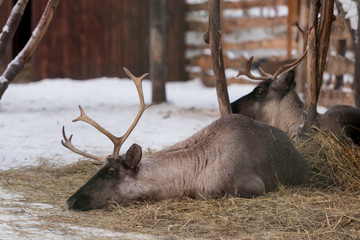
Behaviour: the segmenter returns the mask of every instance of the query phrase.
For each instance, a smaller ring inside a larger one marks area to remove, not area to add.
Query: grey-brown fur
[[[141,159],[141,147],[135,144],[119,159],[107,159],[96,174],[81,188],[67,200],[68,209],[85,210],[106,207],[111,199],[119,204],[130,204],[136,201],[149,199],[154,200],[162,200],[172,198],[176,198],[187,195],[193,198],[214,198],[226,195],[245,197],[252,197],[261,195],[276,188],[278,182],[287,185],[297,185],[307,183],[309,179],[309,171],[305,158],[295,149],[287,135],[277,128],[258,122],[239,114],[233,114],[220,118],[189,138],[170,147],[145,157]]]
[[[231,104],[233,113],[240,113],[248,116],[258,121],[266,123],[278,127],[287,133],[292,138],[296,137],[300,126],[304,123],[303,103],[294,89],[295,85],[294,79],[295,75],[291,70],[289,73],[280,77],[276,81],[267,80],[263,81],[249,94],[240,98]],[[331,108],[324,114],[318,114],[317,125],[321,130],[330,130],[339,135],[343,132],[349,136],[355,143],[360,144],[360,109],[349,106],[338,105]]]

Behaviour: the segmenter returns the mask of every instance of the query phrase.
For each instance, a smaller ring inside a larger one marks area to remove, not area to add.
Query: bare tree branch
[[[19,0],[15,5],[12,10],[10,15],[4,27],[3,27],[2,31],[0,35],[0,61],[4,56],[6,52],[6,49],[10,41],[13,37],[17,29],[23,15],[25,9],[28,2],[28,0]],[[1,1],[0,5],[3,2]]]
[[[318,99],[320,92],[320,90],[322,85],[323,73],[325,69],[325,67],[330,41],[330,37],[332,22],[334,19],[333,10],[334,12],[334,0],[325,0],[327,1],[322,1],[322,25],[320,25],[319,34],[318,39],[319,37],[318,44],[318,65],[317,72],[318,70],[317,79],[317,89],[316,96]]]
[[[59,0],[49,0],[43,14],[36,27],[32,33],[32,35],[22,50],[8,65],[4,73],[0,78],[0,99],[6,90],[8,86],[13,80],[17,74],[21,71],[25,64],[30,58],[43,36],[47,29],[53,17],[55,11],[58,4]]]
[[[214,73],[216,80],[216,88],[219,105],[221,116],[224,116],[228,114],[231,114],[231,110],[226,81],[222,51],[221,40],[221,23],[220,19],[221,17],[220,10],[221,12],[220,0],[208,0],[209,18],[209,29],[208,33],[211,52],[212,58],[212,62]],[[205,42],[207,38],[205,34]]]

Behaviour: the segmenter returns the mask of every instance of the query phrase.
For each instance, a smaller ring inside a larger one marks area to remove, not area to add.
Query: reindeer
[[[304,104],[299,97],[295,90],[295,74],[293,70],[297,65],[305,56],[307,52],[305,51],[299,59],[292,63],[282,66],[272,75],[265,73],[261,68],[260,71],[266,76],[255,76],[251,74],[250,69],[252,62],[252,57],[248,61],[245,70],[240,70],[238,76],[243,75],[255,80],[262,80],[255,88],[252,92],[231,103],[232,112],[243,114],[255,120],[275,126],[286,132],[290,138],[294,138],[298,136],[299,126],[304,125],[305,117]],[[317,120],[315,124],[320,130],[329,130],[339,136],[344,133],[353,140],[353,143],[360,144],[360,109],[344,105],[338,105],[331,108],[324,114],[317,114]]]
[[[309,172],[306,160],[294,147],[288,136],[279,129],[253,120],[243,115],[237,114],[228,115],[220,118],[189,138],[155,153],[142,158],[142,148],[134,143],[123,156],[119,154],[121,146],[134,128],[145,110],[151,105],[145,105],[142,89],[142,80],[147,74],[135,78],[125,67],[125,72],[135,83],[140,100],[140,107],[134,122],[123,136],[117,138],[85,114],[84,110],[79,106],[81,115],[72,121],[83,121],[93,126],[108,137],[114,143],[114,149],[112,155],[105,157],[98,157],[79,150],[71,144],[72,134],[68,139],[63,126],[63,138],[62,143],[65,147],[78,154],[101,162],[101,167],[91,179],[66,201],[68,209],[77,210],[87,210],[107,207],[110,200],[122,205],[131,204],[136,201],[147,200],[159,201],[174,198],[179,198],[185,195],[195,199],[202,198],[213,198],[222,197],[226,195],[249,198],[261,195],[276,188],[279,183],[287,185],[296,185],[308,183],[309,177]]]

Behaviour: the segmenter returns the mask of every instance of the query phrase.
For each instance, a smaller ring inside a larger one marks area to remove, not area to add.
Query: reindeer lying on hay
[[[72,196],[66,201],[68,209],[77,210],[87,210],[106,207],[111,200],[119,204],[126,205],[142,200],[163,200],[171,198],[178,198],[184,195],[194,198],[215,198],[227,195],[252,198],[263,194],[276,188],[279,183],[287,185],[297,185],[307,183],[309,179],[309,172],[306,160],[294,147],[288,136],[279,129],[253,120],[243,115],[235,114],[225,116],[220,118],[189,138],[163,150],[142,158],[142,148],[134,143],[123,156],[119,154],[122,145],[136,125],[142,114],[150,105],[145,105],[142,89],[142,79],[148,75],[146,74],[136,79],[128,70],[124,69],[128,76],[135,82],[140,100],[140,107],[134,122],[122,137],[116,137],[86,115],[80,106],[81,116],[72,121],[84,121],[93,126],[108,137],[114,144],[113,154],[104,158],[85,153],[74,147],[71,142],[72,135],[68,139],[63,128],[63,145],[74,152],[86,157],[102,162],[101,167],[93,177]]]
[[[292,70],[305,56],[307,52],[305,52],[299,59],[292,63],[281,67],[272,75],[263,72],[264,76],[259,77],[252,75],[250,71],[252,58],[248,62],[245,70],[240,70],[238,76],[243,75],[255,80],[263,80],[255,88],[252,92],[231,103],[232,112],[243,114],[255,120],[275,126],[283,130],[292,138],[296,137],[300,126],[304,123],[305,119],[304,103],[300,99],[295,90],[295,74]],[[324,114],[318,114],[315,125],[322,130],[329,130],[338,136],[344,133],[353,140],[354,143],[360,145],[360,109],[344,105],[336,105],[331,108]]]

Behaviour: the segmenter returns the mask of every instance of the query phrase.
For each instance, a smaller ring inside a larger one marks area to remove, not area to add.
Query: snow
[[[0,147],[0,169],[4,170],[27,165],[36,165],[41,158],[49,159],[54,165],[71,163],[78,160],[77,156],[63,147],[60,143],[62,137],[61,130],[64,125],[67,135],[74,134],[73,141],[74,145],[91,153],[106,155],[111,153],[112,143],[103,135],[87,124],[82,122],[71,123],[71,120],[79,116],[78,104],[82,106],[87,114],[98,122],[115,135],[122,135],[131,124],[138,110],[138,98],[135,86],[132,81],[126,79],[106,78],[101,78],[88,81],[74,81],[66,79],[55,79],[27,84],[16,84],[10,85],[0,104],[0,128],[1,132]],[[146,110],[138,125],[123,146],[124,151],[134,142],[138,143],[145,149],[159,150],[191,135],[219,117],[215,88],[204,88],[200,80],[181,83],[167,83],[168,103],[155,105]],[[251,90],[254,86],[241,87],[234,85],[229,87],[229,94],[234,100]],[[144,81],[145,102],[149,103],[151,99],[151,85],[149,81]]]
[[[4,170],[29,165],[36,165],[45,159],[50,164],[57,166],[77,162],[81,157],[70,151],[61,145],[62,134],[61,129],[64,124],[68,136],[73,133],[73,144],[80,149],[99,156],[106,156],[112,152],[112,144],[108,138],[101,134],[91,126],[82,122],[74,122],[70,121],[79,116],[78,104],[82,106],[87,114],[115,135],[123,135],[137,114],[139,102],[135,86],[129,79],[107,78],[100,78],[86,81],[78,81],[67,79],[49,79],[38,82],[23,84],[11,84],[0,102],[0,169]],[[143,115],[138,124],[127,140],[122,148],[122,152],[126,151],[131,144],[135,142],[143,147],[143,151],[152,150],[158,150],[173,144],[190,136],[219,117],[218,105],[215,88],[205,88],[199,79],[186,82],[168,82],[166,88],[168,102],[151,106]],[[21,233],[26,232],[26,236],[32,236],[37,239],[95,239],[103,237],[111,237],[125,239],[152,239],[153,237],[146,235],[126,233],[115,233],[94,228],[77,228],[79,235],[84,237],[68,236],[63,232],[42,230],[40,222],[36,222],[37,211],[48,208],[53,206],[28,203],[19,200],[23,196],[11,194],[0,188],[0,239],[23,239]],[[229,86],[229,94],[231,101],[235,100],[253,89],[254,85],[238,85],[234,84]],[[150,104],[151,98],[151,83],[146,79],[143,83],[145,102]],[[7,207],[8,203],[16,204],[18,210]],[[63,225],[64,230],[75,226]]]
[[[350,20],[351,28],[357,30],[358,18],[357,8],[356,3],[352,0],[340,0],[341,3],[343,8],[346,13],[345,18],[349,19]]]
[[[5,25],[2,30],[2,32],[9,32],[9,26],[7,25]]]
[[[0,84],[3,84],[8,82],[8,78],[7,80],[6,78],[3,74],[0,78]]]

